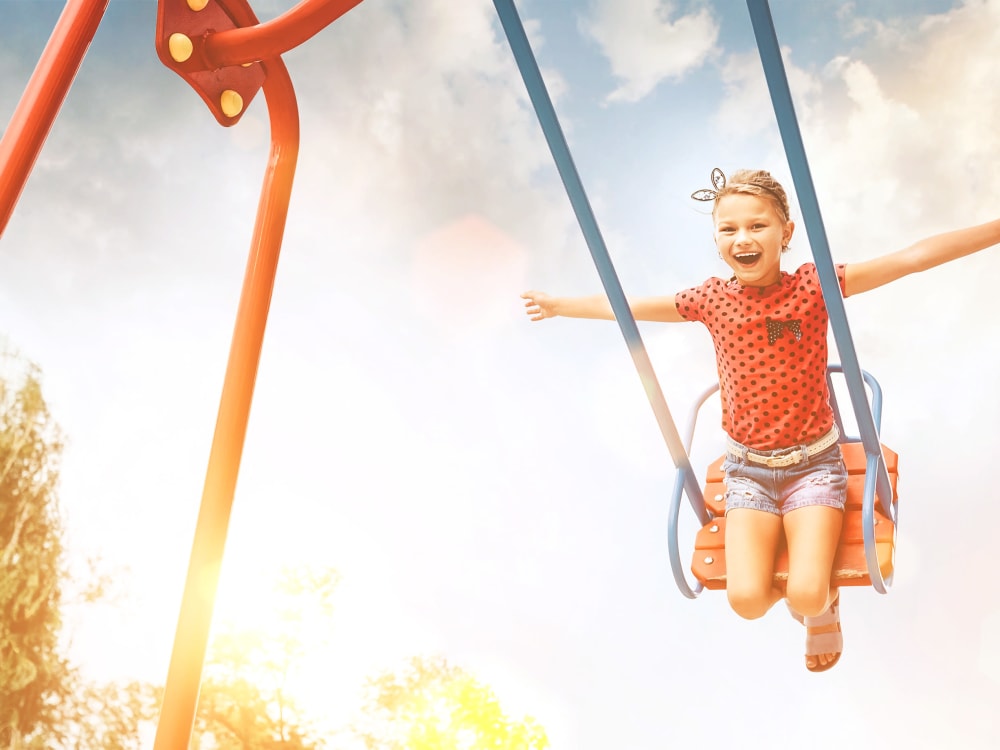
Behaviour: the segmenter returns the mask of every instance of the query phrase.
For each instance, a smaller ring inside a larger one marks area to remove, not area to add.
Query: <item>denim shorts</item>
[[[725,496],[726,512],[735,508],[749,508],[782,516],[795,509],[808,506],[826,506],[844,510],[847,492],[847,472],[838,443],[820,453],[805,457],[797,464],[779,468],[772,468],[749,461],[742,455],[736,455],[731,451],[727,452],[724,464],[726,491]],[[766,455],[780,455],[789,451],[760,452]]]

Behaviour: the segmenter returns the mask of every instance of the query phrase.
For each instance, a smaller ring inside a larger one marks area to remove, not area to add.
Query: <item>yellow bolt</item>
[[[193,52],[193,44],[190,38],[181,33],[174,33],[169,37],[168,44],[168,48],[171,56],[175,62],[182,63],[188,60],[191,56]]]
[[[243,100],[239,93],[235,91],[226,89],[222,94],[220,98],[221,109],[226,116],[231,118],[237,116],[243,109]]]
[[[208,5],[208,0],[187,0],[187,4],[189,8],[193,11],[197,12],[202,10]]]

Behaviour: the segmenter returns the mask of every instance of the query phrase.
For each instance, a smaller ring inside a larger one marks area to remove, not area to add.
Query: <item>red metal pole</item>
[[[9,123],[0,140],[0,235],[2,235],[40,151],[108,6],[110,0],[68,0]]]
[[[155,750],[186,750],[190,743],[215,597],[260,355],[297,159],[299,140],[299,123],[296,97],[286,68],[279,58],[265,60],[268,72],[263,88],[271,123],[272,143],[242,290],[190,560],[154,746]]]
[[[261,24],[220,31],[205,39],[205,54],[216,67],[224,67],[278,56],[302,44],[358,4],[363,0],[302,0],[299,4],[275,19]]]

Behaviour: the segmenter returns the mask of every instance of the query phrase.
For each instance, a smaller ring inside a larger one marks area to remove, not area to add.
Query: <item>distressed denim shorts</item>
[[[724,463],[726,491],[725,496],[726,512],[735,508],[749,508],[782,516],[795,509],[808,506],[826,506],[844,510],[847,492],[847,473],[838,443],[820,453],[805,457],[797,464],[779,468],[772,468],[746,460],[745,452],[740,456],[728,450]],[[780,455],[789,451],[778,450],[760,453],[764,455]]]

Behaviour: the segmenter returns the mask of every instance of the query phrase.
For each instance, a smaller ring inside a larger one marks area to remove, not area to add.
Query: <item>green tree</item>
[[[245,620],[255,624],[251,626],[222,622],[210,645],[198,706],[192,744],[193,748],[228,750],[317,750],[325,744],[311,728],[304,714],[289,693],[289,677],[303,662],[307,651],[302,636],[302,627],[306,622],[329,616],[332,610],[332,595],[339,579],[335,571],[284,568],[274,583],[272,594],[259,600],[261,610]]]
[[[25,744],[25,749],[52,750],[56,747],[67,750],[140,750],[142,743],[141,728],[146,727],[152,729],[156,713],[156,692],[150,685],[139,682],[97,684],[85,680],[75,671],[74,690],[59,707],[59,720],[55,723],[60,729],[61,742],[57,745],[51,739],[37,733]]]
[[[64,577],[62,531],[56,500],[59,461],[64,443],[42,395],[38,368],[7,351],[0,350],[0,748],[20,748],[25,738],[43,728],[53,737],[59,737],[57,707],[71,692],[72,672],[59,650],[61,586]]]
[[[383,673],[369,680],[367,701],[362,718],[355,726],[355,732],[369,750],[543,750],[550,745],[545,730],[531,717],[514,720],[505,715],[493,691],[460,668],[451,665],[443,658],[414,657],[400,671]]]
[[[89,683],[64,655],[60,646],[68,584],[81,583],[77,594],[81,603],[94,603],[106,594],[107,580],[92,566],[81,581],[73,581],[66,568],[57,492],[63,438],[42,394],[40,368],[17,355],[0,338],[0,750],[138,750],[140,723],[153,717],[152,689],[139,683],[98,685]]]

